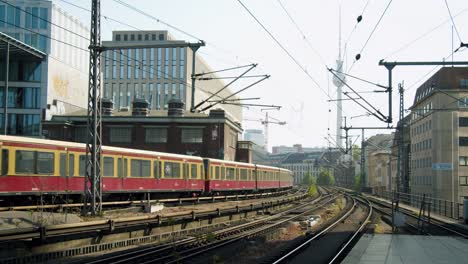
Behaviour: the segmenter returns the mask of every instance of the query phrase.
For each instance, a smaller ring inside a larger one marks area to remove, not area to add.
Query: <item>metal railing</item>
[[[451,201],[447,200],[433,198],[427,195],[424,197],[421,195],[412,194],[399,192],[394,192],[378,190],[375,193],[376,196],[390,200],[395,197],[399,196],[399,202],[403,204],[417,208],[420,208],[423,198],[425,199],[425,203],[429,205],[431,209],[431,213],[434,213],[443,216],[458,220],[463,217],[463,203],[455,203]]]

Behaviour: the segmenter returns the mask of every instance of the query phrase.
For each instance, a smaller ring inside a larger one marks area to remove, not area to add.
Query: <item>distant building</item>
[[[292,153],[288,154],[284,160],[282,160],[280,166],[287,169],[293,171],[295,184],[301,184],[306,176],[310,173],[311,176],[316,179],[318,175],[319,169],[319,161],[323,153],[321,152],[313,152],[311,153]]]
[[[254,142],[257,146],[259,146],[263,148],[265,143],[265,137],[262,130],[256,129],[246,129],[244,133],[244,140],[250,141]]]
[[[117,50],[106,50],[102,62],[104,82],[104,97],[114,100],[115,111],[124,111],[130,107],[134,99],[144,99],[149,102],[151,110],[167,110],[169,99],[176,98],[182,100],[185,104],[185,110],[189,110],[191,101],[191,77],[193,73],[192,64],[193,53],[184,40],[175,40],[166,30],[153,30],[151,31],[113,31],[111,41],[103,41],[102,45],[106,47],[124,47]],[[209,74],[202,77],[213,78],[197,80],[195,100],[195,105],[217,92],[225,85],[222,80],[215,78],[216,74]],[[221,108],[237,122],[242,122],[242,108],[238,106],[219,104],[215,108]],[[205,73],[213,71],[198,54],[195,61],[195,73]],[[228,88],[217,94],[224,98],[233,94]],[[215,96],[213,100],[220,99]],[[239,98],[235,96],[230,99]]]
[[[468,196],[468,67],[443,67],[420,86],[417,90],[411,110],[411,117],[408,125],[410,130],[411,148],[410,188],[412,194],[425,194],[438,199],[442,199],[462,203],[464,198]]]
[[[132,110],[127,112],[113,110],[109,102],[103,102],[102,131],[103,145],[147,150],[215,158],[234,161],[236,157],[236,150],[239,136],[242,132],[242,128],[220,109],[211,110],[209,114],[184,112],[182,104],[177,100],[172,100],[168,103],[169,111],[157,110],[150,110],[146,101],[141,99],[133,102]],[[79,142],[86,142],[86,110],[69,115],[53,116],[52,120],[43,122],[44,132],[49,139]],[[243,154],[237,156],[244,160],[249,160],[249,145],[244,143],[240,147],[245,150]]]
[[[282,145],[280,146],[273,146],[272,149],[272,154],[293,153],[311,152],[320,151],[324,151],[327,149],[325,148],[312,148],[302,147],[302,145],[300,144],[295,144],[291,147]]]
[[[364,184],[365,187],[369,187],[372,191],[374,193],[380,192],[387,189],[390,184],[391,180],[391,163],[390,159],[391,155],[391,147],[393,142],[394,134],[379,134],[369,138],[365,143],[366,169]]]
[[[24,95],[23,90],[32,87],[40,89],[32,91],[39,100],[39,106],[32,109],[39,109],[39,114],[35,113],[33,118],[35,125],[40,126],[40,119],[50,119],[52,115],[70,113],[87,107],[87,103],[89,60],[88,48],[89,44],[89,29],[75,18],[65,12],[51,1],[35,0],[7,0],[11,5],[0,2],[0,22],[0,31],[46,54],[46,57],[41,66],[41,85],[25,87],[25,84],[19,84],[11,85],[9,99],[19,98]],[[11,64],[13,73],[21,69],[17,64]],[[15,120],[14,115],[9,120]],[[17,58],[9,57],[13,61]]]

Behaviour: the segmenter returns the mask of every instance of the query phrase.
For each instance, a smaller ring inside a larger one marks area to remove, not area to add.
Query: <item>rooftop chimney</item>
[[[173,98],[169,100],[168,105],[168,116],[171,117],[180,117],[184,116],[184,102],[177,98]]]
[[[108,98],[101,98],[101,114],[104,115],[111,116],[113,112],[114,104],[113,100]]]
[[[150,111],[149,106],[149,102],[144,99],[134,99],[134,101],[132,103],[132,115],[135,116],[148,116],[148,115]]]

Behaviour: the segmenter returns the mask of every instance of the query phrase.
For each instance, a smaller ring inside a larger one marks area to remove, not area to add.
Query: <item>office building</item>
[[[5,34],[17,40],[22,45],[28,46],[30,50],[36,50],[45,56],[40,63],[40,67],[36,66],[35,75],[25,83],[13,75],[10,79],[8,98],[9,102],[8,106],[9,120],[19,122],[18,115],[31,114],[34,127],[39,127],[38,131],[34,131],[33,135],[40,136],[41,126],[40,120],[50,119],[52,115],[69,113],[86,108],[87,102],[89,53],[87,52],[89,44],[89,29],[73,17],[65,12],[51,1],[32,0],[10,1],[0,4],[0,31]],[[15,53],[10,53],[10,65],[14,71],[21,71],[21,58],[16,57]],[[14,129],[9,132],[15,134],[23,134],[22,129]],[[34,100],[34,105],[25,102],[29,100]],[[4,60],[1,60],[2,66],[6,66]]]
[[[246,129],[244,133],[244,140],[253,142],[255,144],[258,146],[263,148],[265,143],[265,137],[262,130],[256,129]]]
[[[191,94],[192,60],[193,56],[191,48],[187,47],[187,42],[180,40],[175,40],[167,31],[159,30],[152,31],[113,31],[112,41],[103,41],[103,47],[119,47],[119,49],[105,51],[102,62],[104,81],[104,96],[113,100],[117,111],[125,111],[130,108],[132,102],[136,99],[144,99],[148,101],[151,110],[167,110],[169,99],[178,98],[184,102],[186,110],[190,110]],[[195,103],[200,102],[225,86],[221,79],[211,79],[209,80],[197,80],[195,96]],[[221,108],[237,122],[242,121],[242,110],[240,106],[218,104],[215,108]],[[195,61],[195,73],[204,73],[213,71],[198,54]],[[228,88],[219,93],[222,98],[233,94]],[[202,77],[217,77],[214,73]],[[220,99],[214,96],[213,100]]]
[[[411,117],[409,123],[411,142],[411,149],[410,188],[412,194],[421,195],[425,194],[431,197],[455,202],[462,203],[464,198],[468,196],[468,67],[443,67],[426,81],[417,89],[414,101],[411,107]]]

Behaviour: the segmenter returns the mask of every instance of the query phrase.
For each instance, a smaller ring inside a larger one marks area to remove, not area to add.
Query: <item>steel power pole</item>
[[[404,120],[404,91],[403,84],[400,83],[399,86],[399,124],[397,125],[398,135],[399,133],[398,142],[398,146],[397,169],[397,179],[396,186],[397,196],[401,189],[401,181],[403,177],[403,163],[402,158],[403,160],[404,145],[403,147],[404,141],[404,125],[405,127]],[[405,187],[406,185],[405,181],[404,180],[403,183]],[[403,190],[405,189],[404,187]]]
[[[191,84],[191,106],[190,110],[191,112],[195,112],[195,86],[196,78],[197,76],[195,71],[196,63],[196,52],[201,46],[205,46],[205,43],[202,41],[199,42],[201,43],[193,44],[189,44],[189,47],[192,51],[192,65]]]
[[[100,57],[103,50],[101,45],[100,22],[100,0],[92,0],[91,21],[90,40],[90,44],[89,48],[90,52],[89,77],[88,101],[87,122],[86,162],[86,174],[84,184],[84,203],[83,214],[87,214],[96,215],[101,213],[102,207],[102,185],[101,178],[102,174],[101,165],[102,143],[101,138],[102,134],[101,119],[101,78]]]

